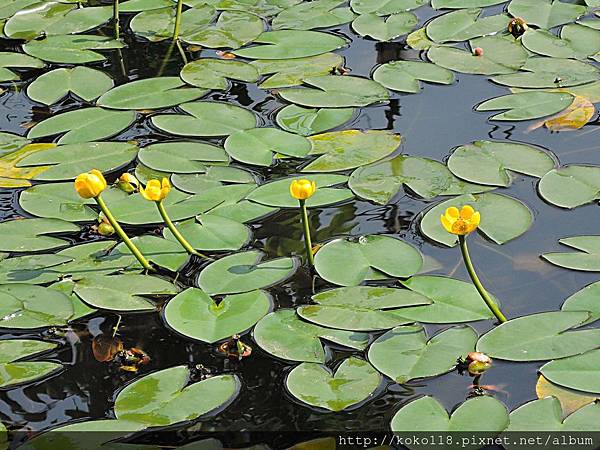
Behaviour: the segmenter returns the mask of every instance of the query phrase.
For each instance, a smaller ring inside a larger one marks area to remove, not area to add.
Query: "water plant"
[[[299,201],[303,227],[304,239],[306,255],[306,259],[310,266],[314,268],[314,257],[310,232],[310,226],[306,204],[306,200],[312,197],[316,191],[316,182],[305,179],[300,179],[298,180],[293,180],[290,184],[289,188],[291,196]]]

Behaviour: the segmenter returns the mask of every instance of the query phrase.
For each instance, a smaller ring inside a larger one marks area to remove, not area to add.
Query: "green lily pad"
[[[141,311],[154,311],[157,305],[147,298],[177,294],[178,288],[170,282],[154,276],[128,274],[126,275],[96,276],[85,277],[77,281],[74,291],[84,302],[96,308],[122,312]]]
[[[151,42],[159,42],[168,39],[172,37],[175,24],[176,10],[175,6],[172,2],[166,7],[146,9],[133,17],[129,25],[132,31],[137,35],[149,40]],[[200,4],[196,7],[184,10],[181,16],[180,29],[180,37],[195,33],[207,28],[211,23],[215,14],[215,10],[212,6],[204,4]],[[125,8],[126,4],[122,7],[123,13],[130,8]]]
[[[311,299],[317,304],[301,306],[297,311],[298,315],[304,319],[325,327],[355,331],[369,331],[387,329],[412,322],[402,317],[402,308],[430,304],[431,300],[417,293],[403,289],[396,289],[381,287],[357,286],[330,290],[314,295]]]
[[[212,58],[201,58],[185,65],[181,71],[180,76],[187,83],[194,86],[206,89],[211,89],[226,90],[229,85],[227,79],[237,80],[252,83],[257,81],[259,77],[259,73],[254,66],[241,61],[227,60],[223,60]]]
[[[298,201],[290,195],[290,185],[293,180],[298,180],[306,177],[298,175],[266,183],[252,191],[246,198],[249,200],[268,206],[283,208],[299,208]],[[306,205],[308,208],[325,206],[348,200],[354,196],[348,189],[332,187],[347,182],[348,178],[342,175],[328,174],[316,174],[309,177],[310,180],[315,182],[317,186],[317,190],[313,196],[306,200]]]
[[[133,161],[138,153],[138,145],[122,142],[87,142],[60,146],[38,153],[27,156],[18,163],[19,167],[47,166],[48,168],[39,174],[34,176],[34,180],[55,181],[74,179],[81,173],[88,171],[91,166],[103,172],[110,172]]]
[[[19,80],[19,75],[7,68],[43,68],[45,65],[43,61],[34,57],[20,53],[12,52],[0,52],[0,82]]]
[[[77,280],[90,275],[106,275],[121,272],[132,267],[136,261],[133,255],[122,254],[111,251],[117,246],[118,242],[114,241],[95,241],[73,246],[60,251],[56,255],[70,258],[70,261],[51,268],[51,269],[72,280]]]
[[[205,171],[200,173],[186,174],[173,174],[171,177],[172,184],[180,190],[191,193],[200,193],[212,188],[222,186],[222,183],[247,184],[255,184],[255,179],[251,173],[236,167],[222,166],[207,166]]]
[[[534,430],[556,432],[592,432],[600,430],[600,403],[597,402],[586,405],[570,414],[565,419],[564,417],[560,402],[556,397],[545,397],[547,398],[532,401],[523,405],[511,412],[510,417],[510,424],[506,430],[517,432]]]
[[[348,43],[343,38],[326,33],[311,31],[290,30],[266,31],[253,41],[256,44],[265,44],[263,45],[255,45],[232,52],[241,57],[253,59],[286,59],[299,58],[318,55],[332,51],[342,47]]]
[[[375,162],[395,152],[401,142],[401,136],[387,131],[377,130],[362,131],[358,130],[344,130],[320,134],[308,137],[312,144],[312,148],[309,155],[321,155],[302,169],[302,172],[327,172],[351,169]]]
[[[596,282],[589,285],[567,298],[561,307],[561,310],[568,311],[587,311],[591,312],[591,316],[586,323],[587,324],[600,319],[600,304],[597,300],[600,293],[600,282]]]
[[[26,8],[35,3],[39,2],[41,0],[6,0],[2,6],[0,6],[0,20],[9,18],[22,9]]]
[[[48,235],[63,233],[75,233],[79,231],[79,227],[66,221],[58,219],[49,219],[42,218],[38,219],[28,219],[7,221],[0,223],[0,233],[4,236],[10,236],[10,239],[4,239],[0,244],[0,251],[7,252],[31,252],[52,249],[68,245],[69,241]]]
[[[280,130],[276,128],[254,128],[252,129],[236,131],[227,138],[224,144],[225,149],[232,158],[240,162],[262,166],[270,166],[273,162],[274,157],[280,154],[291,157],[301,158],[307,155],[311,149],[311,142],[302,136]]]
[[[292,395],[304,403],[336,412],[341,411],[364,401],[371,397],[381,382],[381,376],[367,361],[354,357],[346,358],[333,372],[321,364],[305,362],[294,368],[288,375],[286,382],[286,387]]]
[[[402,308],[403,317],[415,321],[429,323],[445,323],[468,322],[489,319],[494,317],[483,301],[475,287],[470,283],[455,279],[441,276],[415,276],[401,283],[407,288],[430,299],[433,303],[425,306]]]
[[[451,9],[470,8],[483,7],[490,6],[506,2],[508,0],[431,0],[431,4],[434,9]]]
[[[427,3],[427,0],[351,0],[350,4],[352,8],[356,13],[361,14],[375,13],[378,15],[387,15],[415,9]]]
[[[549,29],[562,24],[572,22],[579,17],[585,14],[587,10],[585,6],[568,3],[557,0],[512,0],[508,7],[508,11],[512,16],[523,18],[527,23],[539,26],[540,28]]]
[[[428,51],[427,56],[434,63],[442,67],[459,72],[486,75],[492,75],[513,73],[526,63],[529,54],[519,41],[499,36],[488,36],[470,40],[470,49],[483,48],[483,55],[477,56],[471,51],[445,46],[432,46]]]
[[[469,194],[450,199],[438,204],[426,212],[420,223],[420,230],[425,236],[434,241],[450,247],[455,246],[458,241],[458,237],[449,233],[441,226],[440,218],[448,207],[454,206],[459,208],[468,204],[481,213],[481,222],[477,230],[497,244],[504,244],[524,234],[529,228],[533,222],[533,215],[527,206],[517,199],[503,195],[493,193]]]
[[[52,105],[65,97],[71,93],[85,101],[90,102],[97,98],[112,88],[114,84],[113,80],[103,72],[98,70],[82,66],[71,68],[63,68],[55,69],[40,76],[33,81],[27,88],[27,95],[34,101],[47,105]]]
[[[541,374],[550,381],[558,385],[581,391],[600,394],[600,350],[592,350],[583,354],[562,359],[550,361],[540,368]]]
[[[285,29],[300,30],[309,30],[315,28],[326,28],[344,24],[350,22],[356,17],[352,10],[346,6],[343,0],[316,0],[309,2],[301,2],[282,11],[273,19],[272,26],[273,30],[281,30]]]
[[[389,203],[399,192],[403,185],[407,186],[412,191],[422,198],[430,199],[440,195],[458,195],[468,193],[477,193],[487,191],[489,187],[464,182],[453,175],[444,164],[431,159],[399,155],[391,159],[356,169],[352,174],[349,181],[349,186],[357,196],[384,205]]]
[[[600,199],[600,167],[592,166],[571,165],[555,169],[549,172],[542,177],[538,186],[538,190],[542,198],[554,205],[564,208],[570,209],[590,203]]]
[[[134,244],[149,261],[159,266],[174,272],[178,271],[188,260],[189,256],[180,244],[173,240],[164,239],[158,236],[148,235],[137,236],[131,239]],[[124,243],[119,243],[109,255],[114,258],[124,258],[131,259],[133,255]],[[131,268],[137,268],[142,271],[142,266],[135,258]]]
[[[505,14],[501,14],[490,16],[480,17],[483,10],[480,8],[471,8],[469,9],[461,9],[436,17],[427,25],[426,30],[427,36],[432,40],[439,43],[464,41],[483,36],[495,34],[506,29],[507,25],[510,20],[509,16]]]
[[[249,43],[254,41],[262,35],[264,30],[264,25],[262,19],[255,15],[240,11],[222,11],[215,24],[194,32],[190,32],[180,36],[184,42],[210,48],[224,48],[237,49]]]
[[[19,150],[30,143],[30,140],[24,137],[14,134],[10,133],[0,132],[0,157],[10,154]]]
[[[578,24],[570,24],[564,26],[561,30],[560,37],[546,30],[538,30],[530,29],[523,35],[522,40],[523,45],[529,50],[537,54],[558,58],[567,58],[584,59],[594,55],[600,51],[600,31],[590,27]]]
[[[409,33],[418,24],[418,19],[415,14],[408,12],[399,12],[383,18],[375,13],[370,13],[362,14],[355,19],[352,23],[352,27],[360,36],[368,36],[378,41],[390,41],[398,37]]]
[[[328,75],[343,67],[344,63],[344,58],[340,55],[333,53],[325,53],[320,55],[289,59],[259,59],[251,62],[250,64],[257,69],[261,76],[269,76],[258,84],[261,89],[269,89],[296,86],[302,84],[302,80],[306,78]]]
[[[336,330],[322,327],[300,320],[293,309],[279,309],[261,319],[254,328],[253,337],[255,341],[263,350],[276,357],[287,360],[321,363],[325,362],[326,356],[321,339],[335,343],[356,350],[364,350],[369,342],[369,335],[365,333],[352,332],[343,330]]]
[[[458,359],[473,351],[478,337],[476,332],[470,326],[463,326],[448,328],[429,339],[423,326],[418,324],[411,326],[399,326],[382,335],[370,346],[368,354],[369,361],[376,369],[396,382],[402,384],[414,379],[436,376],[451,371],[456,367]]]
[[[336,239],[323,246],[315,256],[315,269],[322,278],[332,283],[343,286],[356,286],[364,281],[394,278],[407,278],[418,272],[422,267],[423,259],[419,251],[402,240],[387,236],[379,235],[372,235],[368,236],[362,236],[353,241],[348,239]],[[352,261],[352,265],[341,265],[339,261]]]
[[[562,252],[546,253],[542,255],[542,258],[558,266],[575,270],[586,271],[600,271],[600,236],[576,236],[572,237],[559,239],[559,243],[577,250],[573,252]]]
[[[371,104],[388,100],[389,94],[387,90],[378,83],[366,78],[354,76],[329,76],[310,77],[303,79],[303,82],[312,87],[287,88],[279,91],[279,95],[285,100],[302,106],[315,107],[356,107],[367,106]]]
[[[271,299],[265,292],[258,290],[245,293],[226,296],[218,304],[199,288],[188,288],[169,301],[164,311],[164,317],[167,325],[177,332],[192,339],[209,343],[213,343],[230,337],[235,334],[240,334],[253,326],[264,316],[268,313],[271,307]]]
[[[517,318],[504,323],[493,329],[481,337],[477,344],[477,350],[499,359],[514,361],[536,361],[563,358],[583,353],[598,347],[598,343],[600,336],[600,330],[596,329],[582,330],[571,330],[589,319],[590,313],[582,311],[552,311]]]
[[[393,417],[391,423],[392,432],[475,432],[479,431],[489,433],[502,431],[508,426],[509,420],[508,412],[503,403],[493,397],[485,395],[471,398],[463,403],[449,415],[445,408],[433,397],[425,396],[411,402],[400,409]],[[476,444],[467,448],[480,448]],[[413,448],[420,448],[416,444]]]
[[[420,81],[424,81],[432,83],[448,85],[454,83],[454,74],[449,70],[430,63],[415,61],[392,61],[378,67],[373,74],[373,79],[385,87],[391,90],[410,93],[418,93],[422,87]]]
[[[290,277],[296,269],[296,261],[292,258],[279,258],[262,262],[263,255],[260,251],[252,250],[227,256],[211,263],[201,271],[198,280],[199,286],[209,295],[237,293],[246,292],[267,287],[283,281]]]
[[[513,143],[486,141],[476,141],[471,144],[459,147],[454,151],[448,160],[447,165],[451,172],[458,177],[473,183],[496,186],[507,187],[511,184],[514,177],[513,172],[540,178],[555,167],[555,161],[547,152],[529,145]]]
[[[209,90],[188,87],[179,77],[159,77],[133,81],[123,85],[115,87],[100,97],[97,101],[97,105],[102,107],[114,109],[158,109],[177,105],[194,100],[206,94]]]
[[[225,406],[237,396],[240,388],[240,382],[235,375],[218,375],[189,385],[190,372],[186,366],[175,366],[146,375],[129,384],[119,392],[115,401],[115,414],[118,419],[147,424],[151,426],[164,426],[191,420]]]
[[[152,118],[152,124],[159,129],[171,134],[186,136],[226,136],[236,131],[257,127],[256,116],[249,110],[231,104],[218,102],[193,102],[179,106],[186,114],[177,114],[157,115]]]
[[[18,283],[37,284],[42,284],[56,281],[61,277],[60,273],[53,270],[58,265],[71,261],[71,258],[52,254],[42,254],[38,255],[30,255],[3,259],[0,265],[0,284]]]
[[[189,220],[176,224],[178,230],[191,245],[196,249],[203,251],[213,251],[238,250],[249,242],[251,235],[250,229],[244,225],[231,219],[215,215],[205,214]],[[175,238],[166,226],[163,231],[163,234],[166,239],[176,242]]]
[[[154,170],[172,173],[192,173],[205,172],[207,168],[206,164],[213,164],[228,163],[229,160],[223,148],[213,145],[205,143],[190,141],[178,142],[163,142],[152,144],[141,149],[138,155],[139,161],[147,167]]]
[[[108,37],[92,35],[58,35],[56,36],[49,36],[39,40],[34,40],[29,42],[23,46],[23,50],[29,55],[49,62],[63,64],[82,64],[99,61],[103,61],[107,58],[95,50],[110,50],[123,48],[124,44],[120,41]]]
[[[54,362],[36,361],[19,361],[20,359],[35,355],[48,350],[55,349],[57,344],[35,340],[18,339],[0,340],[0,388],[6,388],[33,381],[57,372],[62,369],[62,365]]]
[[[295,105],[288,105],[278,112],[276,118],[277,124],[282,128],[287,131],[304,136],[308,136],[330,130],[342,125],[352,119],[355,112],[355,108],[306,108]]]
[[[0,286],[0,328],[32,329],[55,326],[65,326],[74,313],[72,303],[69,297],[61,292],[48,288],[27,284],[9,284]]]

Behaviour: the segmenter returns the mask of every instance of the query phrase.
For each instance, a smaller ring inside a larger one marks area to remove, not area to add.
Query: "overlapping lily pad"
[[[454,83],[454,74],[449,70],[438,66],[434,64],[418,61],[392,61],[378,67],[373,74],[373,79],[385,87],[389,89],[402,92],[415,93],[419,92],[422,88],[420,81],[447,85]]]
[[[561,30],[560,37],[546,30],[528,30],[524,35],[522,39],[523,45],[529,50],[538,54],[558,58],[567,58],[584,59],[596,55],[600,50],[600,31],[593,28],[579,24],[570,24],[564,26]]]
[[[489,120],[512,121],[520,121],[550,116],[563,110],[569,106],[573,101],[573,96],[567,93],[558,93],[538,91],[511,94],[491,99],[479,104],[476,109],[482,111],[508,110],[493,116]]]
[[[19,75],[7,68],[43,68],[45,64],[40,60],[31,56],[13,52],[0,52],[0,82],[19,80]]]
[[[415,9],[427,3],[427,0],[351,0],[350,4],[353,10],[359,14],[375,13],[378,15],[385,15],[398,13],[404,11]]]
[[[237,250],[246,244],[250,240],[251,234],[250,230],[243,224],[228,218],[215,215],[206,214],[197,216],[196,220],[192,219],[177,224],[178,230],[191,245],[195,248],[202,251],[214,251]],[[175,238],[166,227],[163,232],[165,238],[176,242]]]
[[[569,3],[557,0],[512,0],[508,7],[508,12],[515,17],[522,17],[527,23],[539,26],[540,28],[549,29],[562,24],[570,22],[585,14],[587,10],[585,6]]]
[[[168,1],[166,5],[160,5],[156,8],[146,9],[135,15],[132,19],[129,25],[135,34],[152,42],[159,42],[170,38],[173,34],[175,23],[176,10],[175,5]],[[184,11],[181,16],[180,29],[180,36],[186,36],[195,33],[207,28],[211,24],[216,10],[212,6],[205,4],[199,4]],[[122,10],[124,11],[131,11],[132,6],[124,4]],[[140,5],[146,8],[148,5]]]
[[[269,128],[263,127],[236,131],[228,137],[224,144],[225,149],[232,158],[244,163],[262,166],[270,166],[273,162],[274,157],[280,154],[291,157],[301,158],[307,155],[311,149],[311,142],[302,136],[280,130],[276,128]]]
[[[41,219],[28,219],[8,221],[0,223],[0,234],[7,237],[0,244],[0,251],[9,252],[23,252],[47,250],[65,246],[69,244],[69,241],[58,237],[52,236],[53,234],[74,233],[79,231],[79,227],[66,221],[58,219]]]
[[[250,64],[257,69],[261,76],[269,76],[259,83],[259,87],[266,89],[296,86],[302,84],[302,80],[306,78],[329,75],[343,66],[344,62],[344,58],[340,55],[333,53],[325,53],[320,55],[289,59],[259,59],[251,62]]]
[[[538,190],[542,198],[554,205],[564,208],[572,209],[600,199],[600,167],[592,166],[570,165],[550,171],[542,177],[538,186]]]
[[[141,149],[138,156],[140,162],[150,169],[172,173],[192,173],[205,172],[207,169],[207,164],[220,164],[229,162],[227,156],[223,148],[213,145],[205,143],[192,141],[181,141],[179,142],[164,142],[152,144]]]
[[[247,82],[255,82],[260,75],[254,66],[241,61],[227,60],[223,60],[212,58],[201,58],[185,65],[181,71],[180,76],[185,82],[194,86],[206,89],[216,89],[225,90],[228,86],[228,79],[237,80]]]
[[[342,125],[348,121],[354,116],[355,108],[306,108],[295,105],[288,105],[278,112],[276,118],[277,124],[282,128],[287,131],[301,135],[308,136],[326,131]]]
[[[483,10],[479,8],[471,8],[469,9],[461,9],[436,17],[427,25],[426,30],[427,36],[435,42],[439,43],[464,41],[483,36],[495,34],[506,29],[507,24],[510,20],[508,16],[504,14],[500,14],[491,16],[480,17]]]
[[[61,273],[54,270],[59,264],[70,262],[72,258],[62,256],[53,254],[41,254],[39,255],[29,255],[3,259],[0,265],[0,284],[18,283],[37,284],[41,284],[56,281],[61,277]]]
[[[401,12],[392,14],[387,17],[382,17],[374,13],[361,14],[352,22],[352,26],[355,31],[362,36],[368,36],[379,41],[390,41],[400,36],[408,33],[418,24],[418,17],[412,13],[406,12]]]
[[[510,432],[529,431],[533,429],[548,432],[591,432],[600,430],[600,403],[596,402],[585,406],[570,414],[565,419],[559,400],[554,397],[549,397],[532,401],[523,405],[511,412],[510,417],[510,424],[506,431]]]
[[[264,24],[260,17],[243,11],[222,11],[214,24],[200,30],[183,34],[181,39],[188,43],[210,48],[225,48],[236,49],[254,41],[262,35],[264,30]]]
[[[567,298],[561,307],[561,310],[570,311],[588,311],[592,314],[586,323],[591,323],[600,319],[600,304],[597,300],[600,294],[600,282],[596,282],[589,285]]]
[[[55,349],[57,345],[53,343],[36,340],[16,339],[0,341],[0,388],[5,388],[24,383],[30,382],[57,372],[62,369],[62,365],[58,363],[41,361],[19,361],[23,358],[27,358],[49,350]]]
[[[221,186],[225,183],[240,184],[254,184],[255,180],[252,173],[236,167],[224,166],[208,166],[205,170],[199,173],[187,174],[176,174],[172,175],[171,180],[172,184],[182,191],[193,193],[201,193],[211,188]]]
[[[337,0],[316,0],[309,2],[301,2],[282,11],[273,19],[272,26],[273,30],[282,30],[286,29],[299,30],[309,30],[315,28],[322,28],[335,26],[350,22],[354,19],[355,15],[349,7],[345,6],[345,1]]]
[[[288,59],[305,57],[318,55],[335,50],[344,46],[346,42],[343,38],[327,33],[312,31],[288,30],[266,31],[252,42],[263,45],[255,45],[232,52],[241,57],[253,59]]]
[[[574,249],[577,251],[565,252],[544,253],[542,257],[553,264],[570,269],[584,271],[600,271],[600,236],[591,235],[593,236],[577,236],[560,239],[559,242],[564,245]]]
[[[153,235],[144,235],[131,238],[134,244],[146,258],[150,262],[174,272],[180,269],[188,260],[189,256],[180,244],[174,240],[166,239]],[[122,241],[110,253],[110,257],[127,260],[131,260],[133,256],[127,246]],[[129,268],[141,271],[142,267],[135,258]]]
[[[79,66],[70,69],[64,68],[55,69],[40,76],[33,81],[27,88],[27,95],[33,100],[46,105],[52,105],[71,93],[85,101],[89,102],[97,98],[112,88],[114,83],[110,77],[101,71],[83,66]]]
[[[6,188],[26,187],[31,186],[30,178],[44,171],[47,167],[42,166],[21,168],[16,166],[20,161],[31,155],[54,148],[57,144],[47,143],[42,143],[28,144],[28,139],[18,140],[14,140],[10,137],[5,148],[8,152],[0,157],[0,186]],[[10,150],[14,145],[23,146],[15,150]]]
[[[123,48],[124,44],[120,41],[108,37],[92,35],[57,35],[55,36],[49,36],[39,40],[34,40],[29,42],[23,46],[23,50],[29,55],[52,63],[75,64],[81,64],[99,61],[103,61],[107,58],[102,54],[97,51],[102,50],[110,50]]]
[[[455,9],[466,8],[483,7],[490,6],[506,2],[508,0],[432,0],[431,4],[434,9]]]
[[[551,361],[540,368],[541,374],[553,383],[573,389],[586,392],[600,394],[600,350],[592,350],[583,354],[562,359]]]

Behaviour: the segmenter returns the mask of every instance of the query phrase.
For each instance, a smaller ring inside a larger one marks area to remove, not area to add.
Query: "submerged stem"
[[[306,200],[299,200],[301,212],[304,231],[304,239],[307,257],[307,259],[311,267],[315,266],[314,265],[314,256],[312,250],[312,245],[310,233],[310,229],[307,210],[306,205]]]
[[[476,273],[470,257],[466,241],[466,236],[462,235],[458,236],[464,262],[470,277],[472,281],[483,300],[499,321],[501,323],[508,321],[497,305],[493,301],[488,293],[483,286]]]
[[[168,228],[177,240],[182,246],[188,254],[191,254],[205,258],[210,259],[210,258],[194,249],[192,245],[187,241],[175,226],[168,215],[166,210],[162,201],[158,201],[156,204],[158,208],[160,214],[163,220]]]
[[[150,271],[154,271],[154,270],[146,259],[136,246],[132,242],[123,230],[110,211],[102,198],[99,194],[95,199],[96,202],[100,207],[104,215],[131,252],[136,258],[140,263],[144,269]]]

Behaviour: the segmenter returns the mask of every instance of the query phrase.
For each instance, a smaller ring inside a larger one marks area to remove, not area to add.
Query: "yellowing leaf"
[[[561,387],[550,382],[543,376],[541,374],[536,385],[536,393],[539,399],[542,399],[549,396],[555,396],[560,402],[564,415],[566,416],[586,405],[593,402],[597,399],[597,395],[580,393],[577,391]]]
[[[529,127],[529,131],[539,128],[544,125],[551,131],[573,131],[581,128],[589,122],[595,113],[595,108],[590,100],[582,96],[576,95],[571,105],[564,110],[549,118],[542,121],[537,122]]]
[[[34,144],[29,144],[12,153],[5,155],[0,158],[0,187],[7,188],[27,187],[32,185],[28,180],[45,171],[52,166],[16,167],[19,162],[29,155],[56,147],[56,144],[48,143],[36,143]]]

